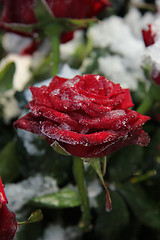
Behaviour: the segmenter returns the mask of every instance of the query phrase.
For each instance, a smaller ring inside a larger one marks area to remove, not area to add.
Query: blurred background
[[[92,216],[92,226],[90,231],[84,233],[77,227],[81,217],[80,203],[72,167],[72,157],[63,156],[57,153],[42,139],[32,134],[19,129],[15,130],[12,125],[16,119],[28,112],[25,108],[31,97],[28,87],[33,85],[40,86],[49,82],[53,76],[54,58],[50,39],[45,36],[33,44],[33,39],[27,36],[23,36],[7,30],[2,27],[0,29],[0,159],[0,174],[5,184],[5,190],[9,202],[8,207],[16,214],[18,221],[26,220],[33,211],[40,208],[44,215],[44,219],[40,222],[19,227],[14,240],[93,240],[99,239],[104,240],[160,240],[160,95],[160,75],[154,80],[152,72],[153,68],[159,66],[160,60],[160,41],[158,28],[155,32],[157,38],[151,45],[146,46],[142,30],[148,29],[148,24],[154,24],[155,20],[160,22],[160,1],[148,0],[144,1],[138,0],[111,0],[112,7],[107,7],[96,17],[99,20],[88,22],[85,28],[79,27],[72,38],[60,44],[58,75],[66,78],[70,78],[87,73],[100,74],[104,76],[115,83],[119,83],[124,88],[130,89],[134,105],[133,109],[151,117],[144,127],[145,131],[149,134],[151,141],[147,147],[133,146],[128,146],[114,154],[107,157],[107,171],[104,179],[110,191],[113,209],[109,214],[105,210],[105,191],[101,185],[96,174],[89,166],[85,163],[85,175],[87,184]],[[3,2],[0,2],[0,14],[3,14]]]

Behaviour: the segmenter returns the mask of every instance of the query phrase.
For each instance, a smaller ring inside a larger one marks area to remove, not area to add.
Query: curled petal
[[[150,118],[128,108],[133,105],[130,93],[128,89],[122,89],[119,84],[115,84],[101,76],[87,74],[83,76],[76,75],[73,79],[67,79],[58,77],[54,77],[48,87],[46,85],[39,88],[35,87],[30,88],[34,99],[27,106],[31,112],[16,121],[15,126],[42,136],[51,144],[56,141],[69,153],[81,157],[102,157],[118,150],[127,145],[137,144],[144,146],[148,144],[149,140],[148,134],[143,131],[142,128],[143,124]]]

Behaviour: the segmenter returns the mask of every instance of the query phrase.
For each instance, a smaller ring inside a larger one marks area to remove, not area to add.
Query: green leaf
[[[68,188],[65,188],[60,191],[56,193],[50,194],[40,197],[36,197],[31,200],[30,203],[40,207],[53,208],[67,208],[80,206],[81,202],[79,196],[77,192]]]
[[[106,191],[106,211],[109,212],[112,210],[112,205],[110,195],[110,193],[106,185],[105,184],[103,177],[102,171],[101,168],[100,159],[98,158],[91,158],[89,162],[90,164],[96,172],[99,177],[100,180],[104,187]],[[102,161],[105,162],[106,160],[105,156]]]
[[[2,92],[8,90],[12,88],[13,77],[15,72],[15,63],[13,62],[11,62],[7,64],[0,72],[0,92]]]
[[[7,144],[1,152],[0,155],[0,174],[4,182],[9,182],[17,178],[19,174],[18,157],[16,146],[16,143],[13,141]]]
[[[144,224],[152,228],[156,229],[160,229],[160,207],[158,203],[157,203],[153,200],[151,198],[142,188],[139,184],[136,184],[126,183],[119,188],[119,192],[124,196],[128,203],[130,207],[139,220]]]

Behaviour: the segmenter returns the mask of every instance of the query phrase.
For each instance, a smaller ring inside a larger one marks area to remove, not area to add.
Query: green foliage
[[[111,156],[109,163],[109,173],[111,181],[123,181],[129,178],[140,169],[141,164],[143,160],[143,154],[144,150],[142,147],[138,146],[128,146],[113,154],[115,155]]]
[[[66,187],[60,191],[56,193],[50,194],[40,197],[36,197],[31,200],[30,203],[35,205],[36,206],[40,207],[53,208],[67,208],[80,206],[81,202],[78,193],[74,190],[70,189]]]
[[[12,141],[8,143],[1,152],[0,155],[0,175],[2,178],[4,183],[6,182],[10,182],[16,179],[19,175],[19,169],[18,160],[17,147],[15,142],[13,141]]]
[[[126,204],[124,200],[119,193],[115,192],[116,191],[111,191],[111,195],[112,203],[113,208],[111,212],[107,213],[105,211],[105,197],[104,193],[100,194],[97,199],[97,203],[98,207],[97,209],[98,213],[98,216],[96,224],[96,233],[98,238],[102,240],[104,239],[105,240],[107,239],[112,240],[119,239],[116,237],[120,236],[121,232],[129,223],[129,213]]]
[[[118,189],[120,193],[124,196],[128,203],[130,207],[134,213],[141,222],[149,227],[159,230],[160,228],[160,205],[153,200],[143,189],[140,185],[136,184],[127,183],[125,184],[124,184]]]
[[[13,76],[15,72],[15,63],[13,62],[11,62],[7,64],[0,72],[0,92],[3,93],[3,92],[8,90],[11,89],[12,89]]]
[[[37,136],[30,133],[26,133],[28,134],[28,139],[24,137],[23,133],[21,136],[17,136],[17,142],[19,158],[19,164],[21,173],[24,177],[28,177],[37,173],[37,172],[41,172],[42,174],[49,175],[55,178],[56,178],[58,185],[62,185],[64,184],[71,178],[72,174],[72,164],[71,157],[69,156],[64,156],[57,153],[43,140],[45,139],[40,138]],[[32,152],[30,152],[30,149],[32,149]]]

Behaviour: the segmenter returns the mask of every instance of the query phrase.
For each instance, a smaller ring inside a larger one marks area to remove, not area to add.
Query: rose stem
[[[53,53],[53,69],[52,76],[55,76],[58,72],[60,57],[60,35],[58,34],[53,34],[51,37],[51,46]]]
[[[84,171],[83,160],[81,158],[77,157],[74,156],[74,172],[76,180],[78,186],[79,194],[81,199],[82,217],[82,224],[80,224],[80,228],[81,226],[84,230],[88,230],[89,229],[90,221],[90,212],[88,196],[86,187],[85,182],[84,175]]]
[[[136,111],[142,114],[144,114],[148,112],[148,111],[152,106],[154,100],[148,95],[150,94],[148,94],[137,109]]]

